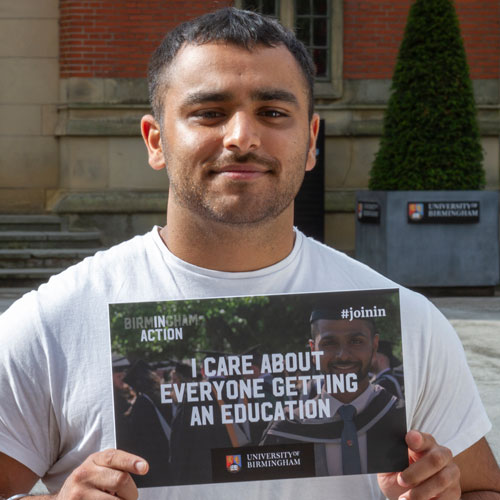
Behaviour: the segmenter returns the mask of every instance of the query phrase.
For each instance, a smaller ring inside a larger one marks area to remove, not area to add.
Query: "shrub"
[[[384,120],[384,132],[370,175],[369,188],[375,190],[454,190],[477,189],[484,187],[485,177],[482,165],[482,154],[471,82],[457,16],[452,0],[416,0],[411,7],[392,82],[392,92]]]

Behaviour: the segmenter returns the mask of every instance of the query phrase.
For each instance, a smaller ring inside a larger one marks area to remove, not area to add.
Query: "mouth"
[[[329,363],[328,368],[330,373],[357,373],[360,368],[360,364],[356,362],[351,362],[353,363]]]
[[[255,163],[233,163],[218,167],[212,170],[212,174],[215,175],[220,176],[234,180],[241,180],[241,181],[258,179],[272,172],[269,167]]]

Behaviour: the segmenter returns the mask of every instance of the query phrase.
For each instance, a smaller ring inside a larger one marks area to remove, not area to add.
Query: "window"
[[[340,98],[342,93],[342,63],[343,51],[342,42],[343,38],[342,5],[342,0],[236,0],[234,6],[255,11],[278,18],[286,26],[295,30],[298,37],[310,51],[316,66],[315,98]]]
[[[331,18],[328,7],[330,3],[326,0],[297,0],[295,3],[295,28],[297,36],[308,48],[312,56],[316,66],[316,76],[318,80],[328,80],[330,76],[330,68],[329,59],[330,45],[329,40],[330,31],[329,27]]]

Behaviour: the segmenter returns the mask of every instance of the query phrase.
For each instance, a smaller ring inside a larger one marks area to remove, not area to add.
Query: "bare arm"
[[[29,492],[38,479],[35,473],[21,463],[2,453],[0,453],[0,471],[3,471],[0,475],[0,497],[8,498],[16,493]]]
[[[463,493],[461,499],[462,500],[499,500],[500,498],[500,493],[495,492],[491,491],[475,491],[473,492]]]
[[[77,468],[68,477],[57,495],[46,495],[35,497],[39,500],[71,500],[75,499],[84,500],[104,500],[118,497],[124,500],[137,500],[138,492],[130,473],[143,475],[147,473],[148,465],[144,460],[139,457],[120,450],[109,449],[91,455]],[[22,464],[4,454],[0,454],[0,469],[2,473],[0,477],[0,496],[8,497],[18,493],[27,493],[33,486],[38,478],[32,471]]]
[[[500,500],[500,470],[485,438],[483,438],[466,450],[455,457],[454,460],[460,469],[461,475],[461,487],[463,492],[462,497],[463,500]]]

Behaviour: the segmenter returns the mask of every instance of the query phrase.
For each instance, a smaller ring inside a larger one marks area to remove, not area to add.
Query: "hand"
[[[461,495],[460,482],[460,472],[458,467],[453,461],[452,453],[448,448],[438,445],[431,435],[412,430],[407,433],[405,438],[409,451],[409,467],[400,473],[388,473],[378,474],[378,480],[380,488],[389,499],[424,500],[436,499],[445,500],[459,500]]]
[[[136,500],[138,496],[137,488],[130,474],[131,473],[142,475],[146,474],[149,465],[142,458],[120,450],[108,449],[91,455],[67,478],[60,491],[55,497],[56,500],[103,500],[117,497],[124,500]]]

